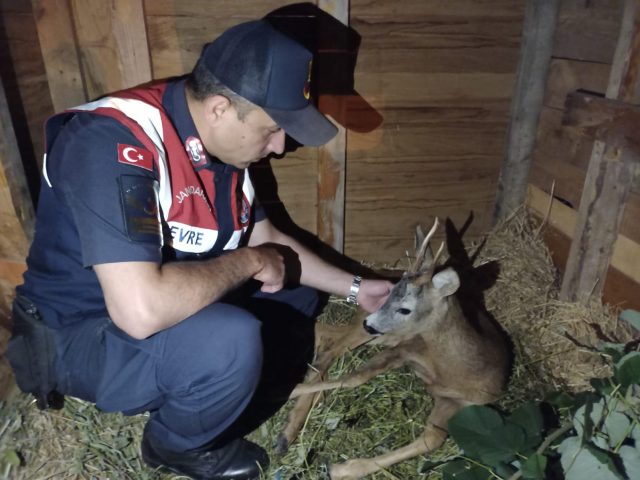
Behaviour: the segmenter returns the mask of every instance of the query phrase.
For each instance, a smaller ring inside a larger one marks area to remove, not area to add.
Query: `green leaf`
[[[602,352],[610,356],[614,363],[624,356],[625,352],[624,349],[625,345],[620,343],[602,342],[598,342],[598,349]]]
[[[524,429],[518,425],[511,423],[505,424],[501,416],[494,410],[488,407],[473,405],[460,410],[448,423],[449,433],[467,456],[480,460],[488,465],[495,466],[502,462],[510,462],[517,452],[525,449],[525,436]]]
[[[491,475],[488,470],[479,466],[470,464],[463,460],[457,460],[448,463],[443,469],[443,480],[487,480]]]
[[[559,409],[575,408],[574,407],[576,404],[575,398],[567,393],[562,391],[558,392],[553,392],[548,395],[545,400],[546,402]]]
[[[627,322],[634,328],[640,332],[640,312],[634,310],[628,309],[621,312],[619,318]]]
[[[541,454],[535,453],[527,458],[527,459],[522,465],[521,469],[523,478],[533,480],[544,480],[545,476],[545,471],[547,463],[547,458]]]
[[[516,453],[521,452],[525,447],[525,434],[522,428],[513,424],[505,424],[505,425],[493,431],[493,435],[485,439],[482,445],[478,446],[479,457],[482,462],[491,466],[496,467],[502,462],[508,463],[514,460]]]
[[[529,402],[522,405],[515,410],[511,414],[506,420],[509,422],[519,426],[524,430],[525,436],[525,446],[531,448],[540,444],[542,439],[543,420],[539,405],[532,402]]]
[[[615,411],[610,411],[605,419],[601,430],[608,436],[609,447],[614,448],[621,444],[630,431],[631,423],[630,419],[622,413]]]
[[[640,352],[630,352],[621,359],[615,366],[615,372],[614,376],[624,389],[633,384],[640,384]]]
[[[574,415],[573,420],[574,427],[579,437],[586,441],[590,440],[594,430],[603,418],[605,409],[603,399],[601,399],[596,403],[588,403],[579,408]]]
[[[507,464],[503,462],[501,462],[495,466],[495,472],[502,478],[507,479],[512,477],[518,470],[518,469],[511,465]]]
[[[579,437],[569,437],[560,444],[558,450],[561,454],[561,462],[565,475],[565,480],[583,480],[587,479],[610,480],[624,480],[624,478],[618,471],[611,458],[605,453],[588,444],[582,446]]]
[[[492,435],[495,430],[502,427],[504,423],[500,415],[494,410],[485,406],[472,405],[464,408],[459,411],[449,420],[448,425],[449,433],[456,443],[464,450],[466,454],[472,457],[479,458],[478,449],[482,449],[482,446],[486,439]]]
[[[622,460],[626,473],[627,477],[630,479],[636,479],[640,478],[640,452],[636,443],[636,448],[626,445],[621,447],[618,453]]]
[[[610,395],[614,391],[616,386],[612,382],[610,378],[592,378],[590,381],[591,386],[601,395],[606,396]]]

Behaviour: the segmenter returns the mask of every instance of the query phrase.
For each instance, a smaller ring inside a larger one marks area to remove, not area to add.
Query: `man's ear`
[[[211,124],[218,121],[227,110],[231,107],[231,103],[227,97],[220,95],[213,95],[208,97],[203,101],[204,105],[204,111],[205,115]]]

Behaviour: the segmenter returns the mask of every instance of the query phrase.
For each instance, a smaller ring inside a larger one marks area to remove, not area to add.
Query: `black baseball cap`
[[[323,145],[336,135],[337,129],[328,119],[315,108],[310,95],[310,87],[313,55],[306,48],[275,28],[265,19],[239,24],[227,30],[218,38],[204,47],[200,60],[214,76],[234,92],[260,107],[289,135],[301,144],[314,146]]]

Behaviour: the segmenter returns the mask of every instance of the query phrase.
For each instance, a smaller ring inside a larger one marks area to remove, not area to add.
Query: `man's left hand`
[[[363,279],[357,297],[357,301],[361,308],[370,313],[377,311],[385,302],[393,286],[391,282],[385,280]]]

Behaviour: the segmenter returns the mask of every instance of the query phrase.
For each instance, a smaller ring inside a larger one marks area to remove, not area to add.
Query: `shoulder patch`
[[[153,170],[153,156],[151,152],[141,147],[125,144],[117,143],[118,155],[118,162],[135,166],[151,171]]]
[[[127,236],[130,240],[139,242],[152,243],[162,246],[161,224],[158,195],[159,185],[156,179],[141,176],[129,175],[120,175],[119,180],[122,207]]]

